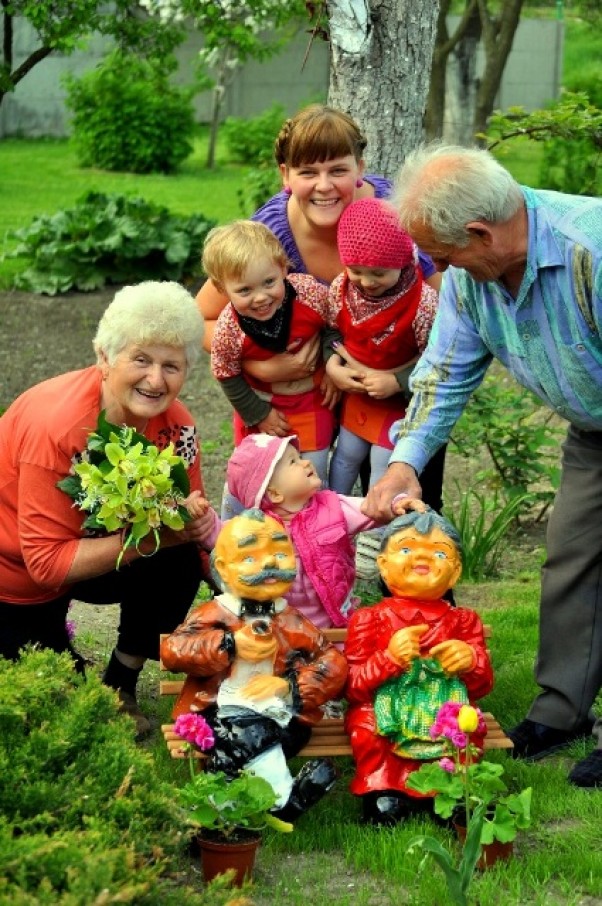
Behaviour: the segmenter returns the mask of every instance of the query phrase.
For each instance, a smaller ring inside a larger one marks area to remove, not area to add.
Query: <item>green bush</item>
[[[562,432],[552,413],[535,395],[517,385],[509,376],[490,372],[481,386],[474,394],[452,433],[452,442],[457,452],[468,460],[473,460],[476,450],[484,453],[483,468],[474,473],[474,483],[487,484],[491,490],[502,492],[503,503],[511,503],[514,498],[520,498],[521,504],[512,514],[527,513],[536,520],[541,520],[552,502],[559,483],[560,473],[559,439]]]
[[[52,295],[72,289],[91,291],[109,283],[138,282],[145,279],[164,279],[180,281],[200,271],[200,258],[202,246],[207,233],[216,224],[200,214],[185,217],[173,214],[166,208],[138,198],[92,192],[81,197],[73,208],[59,211],[52,216],[44,215],[34,218],[30,226],[10,234],[20,242],[6,257],[27,259],[32,264],[25,270],[15,276],[15,288]]]
[[[242,118],[228,117],[224,122],[221,128],[221,132],[232,158],[237,162],[255,165],[264,160],[267,152],[269,160],[273,161],[273,155],[274,143],[286,116],[285,108],[279,104],[274,104],[260,115],[250,118]]]
[[[80,164],[113,171],[144,173],[173,171],[191,152],[194,121],[191,91],[171,86],[165,66],[114,50],[96,69],[78,79],[71,75],[66,77],[67,105],[73,112],[72,122],[73,140]]]
[[[243,178],[241,188],[237,192],[241,214],[245,217],[250,216],[270,198],[282,188],[281,174],[275,165],[272,157],[266,155],[266,160],[256,167],[250,170]]]
[[[70,656],[31,650],[17,664],[0,658],[0,903],[16,906],[47,904],[82,906],[113,903],[161,906],[185,902],[193,906],[223,903],[228,895],[204,897],[181,885],[176,889],[168,860],[181,856],[184,841],[172,786],[158,779],[152,756],[135,745],[133,721],[119,714],[116,695],[91,672],[85,679],[75,673]]]

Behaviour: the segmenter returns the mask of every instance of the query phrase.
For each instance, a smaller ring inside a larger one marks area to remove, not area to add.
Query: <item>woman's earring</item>
[[[283,189],[284,193],[289,196],[292,195],[292,190],[290,186],[289,185],[285,185]]]
[[[355,185],[358,189],[362,187],[364,182],[362,178],[358,178],[356,181]]]

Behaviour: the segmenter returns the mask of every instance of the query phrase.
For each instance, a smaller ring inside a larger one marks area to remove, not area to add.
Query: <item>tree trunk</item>
[[[449,35],[447,25],[447,17],[452,0],[441,0],[437,24],[435,45],[432,62],[429,90],[424,120],[424,126],[425,138],[429,141],[442,136],[445,109],[446,89],[446,74],[448,57],[451,48],[447,50],[449,43]]]
[[[223,94],[223,87],[216,84],[212,90],[212,104],[208,150],[206,163],[207,169],[213,169],[215,162],[215,154],[220,120],[221,106]]]
[[[449,12],[450,0],[441,0],[427,112],[425,122],[427,139],[443,136],[444,107],[448,125],[445,129],[445,141],[463,144],[474,144],[476,134],[483,132],[494,104],[525,0],[503,0],[495,17],[490,13],[488,0],[465,0],[464,12],[455,32],[450,37],[445,18]],[[485,55],[484,73],[480,79],[476,76],[476,58],[477,42],[474,35],[482,33]],[[448,67],[449,57],[454,51],[457,59]]]
[[[473,134],[485,132],[488,117],[492,112],[508,56],[511,50],[514,37],[525,0],[504,0],[499,17],[495,18],[490,15],[487,6],[487,0],[478,0],[486,58],[485,69],[477,92],[475,112],[473,124]]]
[[[452,0],[442,0],[438,19],[436,43],[433,55],[433,64],[427,111],[425,118],[425,129],[427,139],[439,138],[443,135],[445,110],[449,100],[449,93],[447,87],[448,60],[450,55],[465,36],[471,24],[472,18],[477,8],[477,0],[466,0],[465,10],[454,33],[449,35],[447,24],[447,17]]]
[[[446,123],[442,133],[446,142],[468,146],[475,142],[473,122],[478,85],[476,74],[477,51],[481,35],[481,22],[477,4],[473,2],[467,5],[467,14],[466,27],[451,56],[449,69],[447,73],[449,89],[447,95]]]
[[[366,164],[369,170],[394,178],[407,152],[419,144],[423,137],[422,123],[427,93],[439,3],[435,0],[327,0],[331,48],[330,81],[328,99],[331,105],[347,112],[357,120],[367,138]]]

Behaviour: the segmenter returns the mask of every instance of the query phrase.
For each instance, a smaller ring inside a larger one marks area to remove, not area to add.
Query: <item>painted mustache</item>
[[[254,586],[261,584],[270,578],[278,581],[293,581],[296,576],[296,570],[292,569],[281,570],[272,568],[266,568],[256,574],[248,576],[240,577],[240,582],[245,585]]]

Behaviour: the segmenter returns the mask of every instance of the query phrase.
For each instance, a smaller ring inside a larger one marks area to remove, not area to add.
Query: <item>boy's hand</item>
[[[258,430],[273,436],[284,437],[293,433],[291,427],[283,414],[272,407],[267,417],[257,424]]]

